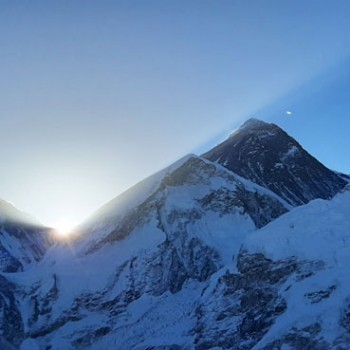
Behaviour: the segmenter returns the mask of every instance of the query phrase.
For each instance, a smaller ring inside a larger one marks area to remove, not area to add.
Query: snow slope
[[[196,318],[193,314],[197,302],[198,291],[204,288],[213,274],[227,264],[232,265],[242,243],[248,234],[288,211],[291,207],[274,193],[236,175],[219,165],[192,155],[137,185],[103,208],[81,227],[86,232],[74,240],[54,245],[34,269],[6,276],[8,280],[17,287],[16,296],[21,312],[23,332],[23,349],[31,346],[34,338],[41,348],[72,349],[83,345],[88,348],[100,339],[99,349],[108,348],[112,343],[124,344],[125,349],[151,342],[160,344],[164,339],[164,334],[173,334],[173,343],[193,343],[193,337],[187,333],[196,323]],[[176,317],[164,310],[174,310],[174,304],[178,307]],[[174,321],[180,327],[176,337],[173,329]],[[161,319],[161,327],[155,326]],[[144,305],[142,311],[138,305]]]
[[[292,257],[300,261],[310,261],[319,262],[319,266],[312,276],[303,281],[297,281],[293,277],[285,283],[285,287],[290,286],[290,288],[281,291],[288,304],[288,309],[278,322],[272,327],[264,338],[255,348],[260,349],[263,345],[280,338],[294,327],[301,329],[317,322],[321,328],[322,339],[332,344],[344,342],[346,345],[348,340],[344,333],[344,329],[341,324],[350,300],[349,290],[350,280],[349,270],[350,242],[350,190],[337,195],[332,201],[320,200],[315,200],[304,206],[297,208],[248,237],[243,248],[250,252],[261,253],[266,257],[275,260],[280,260]]]
[[[227,164],[191,155],[141,182],[97,211],[89,220],[81,225],[72,240],[45,244],[45,229],[5,220],[1,221],[0,239],[4,250],[14,256],[22,268],[2,270],[0,277],[0,344],[3,349],[40,350],[82,349],[95,350],[150,350],[214,350],[348,349],[350,342],[349,246],[350,242],[350,191],[347,186],[336,196],[337,189],[345,187],[334,172],[330,174],[308,157],[302,157],[308,164],[306,177],[302,176],[299,145],[287,138],[287,147],[277,151],[278,161],[254,163],[249,160],[252,172],[264,174],[272,163],[274,171],[297,169],[292,180],[293,186],[276,183],[277,192],[267,186],[268,175],[257,184],[232,172]],[[268,154],[273,145],[279,144],[280,131],[254,119],[242,129],[254,143],[248,143],[248,156],[260,153],[262,144]],[[317,180],[327,178],[327,186]],[[231,141],[237,137],[237,133],[231,136]]]
[[[15,272],[26,268],[31,264],[41,259],[49,247],[54,243],[52,235],[50,235],[50,230],[42,225],[28,214],[20,211],[11,204],[5,201],[0,199],[0,271],[7,272]]]
[[[292,210],[259,230],[247,231],[241,241],[225,245],[216,243],[220,237],[203,234],[205,229],[191,231],[203,233],[200,239],[217,251],[220,256],[226,256],[230,251],[232,260],[227,259],[205,280],[188,279],[177,292],[166,291],[157,296],[146,290],[137,298],[133,299],[119,315],[122,321],[111,327],[105,336],[82,340],[85,349],[145,349],[149,347],[190,349],[347,349],[349,342],[349,322],[350,298],[348,286],[350,282],[349,272],[350,206],[350,191],[345,191],[331,200],[316,200]],[[219,226],[213,226],[207,232],[219,231]],[[233,232],[226,226],[223,232]],[[215,222],[212,217],[207,222]]]

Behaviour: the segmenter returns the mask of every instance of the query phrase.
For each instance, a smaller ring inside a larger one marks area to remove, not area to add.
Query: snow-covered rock
[[[0,271],[7,272],[14,272],[22,270],[32,263],[39,261],[54,242],[54,240],[49,228],[44,227],[37,221],[29,215],[16,209],[13,205],[3,200],[0,200]]]
[[[278,128],[257,120],[251,120],[230,138],[236,142],[239,134],[248,135],[248,153],[240,153],[248,157],[251,174],[265,174],[264,178],[257,176],[257,184],[230,170],[230,158],[212,161],[191,154],[138,184],[98,210],[89,220],[81,224],[72,239],[49,246],[37,244],[26,246],[24,242],[38,242],[21,238],[17,231],[22,226],[17,223],[12,230],[6,229],[0,237],[1,244],[22,264],[22,253],[34,258],[16,272],[1,272],[0,277],[0,344],[4,349],[39,350],[77,349],[104,350],[114,349],[123,350],[223,350],[347,349],[350,339],[349,249],[350,245],[350,191],[338,176],[321,165]],[[277,181],[290,174],[293,182],[281,182],[271,189],[264,168],[271,172],[272,162]],[[272,154],[257,165],[252,160],[255,153]],[[38,246],[43,248],[37,258],[33,255]],[[28,235],[31,240],[40,230]],[[22,244],[17,247],[11,240],[16,240]],[[317,197],[334,198],[310,200]],[[326,182],[317,185],[319,178]],[[278,153],[278,160],[270,161]],[[280,172],[287,167],[287,173]]]
[[[329,199],[339,192],[348,182],[345,178],[327,168],[303,149],[299,143],[276,125],[267,123],[256,119],[249,119],[225,141],[203,155],[203,157],[223,165],[230,170],[244,177],[273,191],[292,205],[301,205],[318,198]]]

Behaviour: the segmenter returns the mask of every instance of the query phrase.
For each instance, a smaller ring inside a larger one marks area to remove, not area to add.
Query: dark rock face
[[[21,314],[16,301],[15,296],[16,289],[15,285],[11,283],[4,277],[0,275],[0,312],[1,316],[0,329],[1,334],[0,345],[3,341],[4,345],[4,349],[12,349],[10,345],[11,343],[14,348],[18,347],[21,342],[24,338],[24,329]]]
[[[10,204],[0,199],[0,306],[0,348],[6,350],[18,349],[21,343],[26,338],[24,322],[23,324],[21,305],[18,300],[26,296],[21,287],[15,284],[6,274],[20,272],[24,270],[26,265],[38,262],[44,255],[48,248],[54,243],[52,238],[48,233],[48,229],[35,222],[32,218],[19,211]]]
[[[27,214],[20,211],[11,204],[5,201],[0,199],[0,271],[5,272],[14,272],[21,271],[24,265],[39,261],[43,256],[49,247],[54,244],[54,239],[49,233],[49,228],[43,226],[33,218]]]
[[[341,321],[341,324],[349,335],[350,335],[350,303],[348,302],[343,313]]]
[[[273,191],[292,205],[302,205],[316,198],[329,199],[336,194],[347,184],[346,180],[327,168],[303,149],[301,145],[275,124],[270,124],[254,119],[248,121],[225,141],[203,155],[203,157],[224,166],[228,169],[240,175]]]
[[[279,350],[283,349],[287,345],[289,349],[297,350],[300,349],[306,349],[310,350],[314,349],[321,350],[325,350],[334,349],[334,347],[323,339],[321,335],[321,327],[317,322],[306,327],[301,329],[293,328],[281,339],[275,341],[267,345],[262,348],[264,350]],[[341,348],[336,347],[340,350]]]
[[[4,220],[0,225],[0,271],[5,272],[17,272],[23,270],[24,265],[39,261],[43,256],[47,250],[54,242],[53,238],[50,235],[47,228],[37,225],[18,222],[10,220]]]
[[[94,330],[87,334],[77,339],[72,344],[78,348],[87,347],[94,343],[95,340],[106,335],[107,334],[111,331],[111,327],[101,327],[101,328]]]
[[[57,279],[56,275],[53,275],[52,281],[52,285],[50,289],[47,294],[42,297],[38,297],[35,293],[37,288],[33,288],[31,292],[33,294],[30,299],[30,303],[32,307],[33,312],[31,316],[28,320],[28,326],[32,327],[32,326],[36,324],[39,318],[45,319],[46,323],[48,323],[52,309],[52,303],[56,300],[58,296]],[[31,334],[34,338],[37,332],[35,329]]]
[[[287,309],[287,303],[280,294],[285,287],[284,283],[293,275],[295,280],[302,280],[310,277],[321,268],[322,264],[311,263],[307,261],[299,261],[292,257],[284,260],[272,261],[260,253],[250,254],[246,251],[242,250],[237,258],[237,273],[232,273],[228,271],[219,278],[213,291],[213,295],[197,307],[196,312],[197,322],[196,326],[192,331],[195,335],[196,350],[208,350],[216,347],[233,350],[247,350],[257,346],[261,340],[277,320]],[[284,338],[274,342],[265,347],[266,350],[281,349],[283,344],[289,344],[292,349],[328,349],[332,347],[320,338],[321,327],[316,324],[302,330],[292,329]],[[346,313],[343,319],[347,319]]]
[[[308,293],[305,295],[311,302],[313,304],[321,302],[324,299],[326,299],[330,297],[332,293],[336,290],[336,285],[331,285],[331,286],[326,289],[327,290],[322,290],[315,292]]]
[[[242,208],[244,214],[248,214],[250,216],[257,228],[261,228],[270,222],[288,211],[280,202],[274,200],[269,196],[256,192],[247,191],[240,183],[235,190],[231,191],[226,189],[221,189],[210,193],[199,201],[204,207],[223,214],[229,213],[238,208]]]
[[[160,246],[160,251],[154,257],[149,267],[147,275],[156,277],[155,282],[155,289],[153,288],[152,294],[156,295],[160,295],[169,290],[172,294],[180,291],[186,280],[193,279],[197,280],[201,282],[205,281],[214,273],[215,273],[220,265],[218,254],[212,249],[202,244],[199,240],[194,238],[187,240],[185,234],[180,234],[180,237],[167,241]],[[167,271],[165,274],[163,271]]]
[[[14,272],[21,271],[23,267],[21,263],[15,258],[0,244],[0,270],[3,272]]]
[[[285,282],[290,275],[298,270],[298,262],[294,259],[274,262],[266,258],[261,254],[250,255],[246,252],[241,251],[237,260],[238,273],[234,274],[227,271],[223,276],[218,279],[212,298],[207,302],[201,304],[196,310],[197,324],[193,331],[196,337],[196,350],[206,350],[215,347],[235,350],[251,349],[267,332],[277,317],[286,310],[287,305],[284,299],[280,296],[279,291],[281,284]]]

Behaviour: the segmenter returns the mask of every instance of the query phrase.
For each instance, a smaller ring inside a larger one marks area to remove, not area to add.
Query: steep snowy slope
[[[239,218],[244,214],[248,215],[256,227],[260,228],[275,218],[286,212],[291,207],[286,202],[270,191],[236,175],[219,165],[210,162],[194,155],[189,155],[162,171],[148,178],[103,207],[77,230],[83,233],[83,244],[90,246],[85,248],[87,252],[98,249],[105,244],[109,242],[122,239],[129,235],[136,227],[144,225],[155,215],[159,223],[159,227],[164,230],[163,226],[168,224],[167,219],[170,214],[174,217],[170,219],[177,223],[183,216],[189,221],[203,216],[203,212],[211,211],[219,215],[228,214],[237,214]]]
[[[350,340],[349,331],[350,297],[349,290],[350,218],[349,214],[350,202],[350,192],[346,191],[330,201],[317,200],[295,209],[261,229],[246,236],[246,241],[240,250],[232,249],[237,255],[233,262],[220,268],[204,282],[188,281],[176,294],[167,293],[157,298],[146,293],[135,299],[128,307],[120,329],[112,331],[85,347],[91,349],[111,349],[115,347],[122,349],[255,349],[274,350],[295,349],[348,349]]]
[[[141,182],[97,211],[88,221],[80,225],[75,236],[65,242],[51,246],[37,263],[24,266],[23,271],[0,274],[0,349],[42,350],[75,349],[100,350],[180,350],[223,350],[349,349],[350,340],[350,299],[348,271],[350,267],[347,257],[350,253],[350,198],[349,185],[310,156],[295,141],[275,126],[251,120],[239,132],[255,142],[242,143],[242,150],[255,148],[254,152],[245,152],[251,173],[257,175],[257,167],[262,171],[257,178],[264,186],[270,187],[271,166],[278,159],[283,161],[276,174],[274,192],[229,171],[228,163],[214,162],[191,155]],[[261,167],[253,163],[264,144]],[[329,200],[311,199],[315,197],[333,197],[337,191],[341,193]],[[22,253],[33,254],[30,247]],[[1,237],[1,243],[8,239],[8,235]],[[306,205],[294,206],[309,201]]]
[[[80,227],[85,232],[68,246],[61,245],[50,250],[35,272],[19,274],[11,278],[11,282],[23,286],[16,295],[23,311],[21,322],[23,345],[33,348],[33,341],[43,348],[50,345],[52,349],[90,348],[100,338],[108,343],[96,345],[96,349],[130,349],[148,341],[155,341],[152,332],[165,341],[164,332],[168,332],[177,341],[194,343],[194,335],[187,334],[196,321],[195,308],[200,291],[207,285],[210,277],[227,264],[231,264],[246,235],[288,211],[289,205],[270,191],[241,178],[221,166],[195,156],[189,156],[167,169],[146,180],[104,207],[87,223]],[[177,315],[167,314],[176,304],[178,304]],[[176,334],[172,328],[175,321],[181,327]]]
[[[197,306],[196,343],[196,349],[253,349],[258,350],[349,349],[350,339],[350,294],[349,290],[350,220],[349,212],[350,204],[350,191],[346,190],[329,201],[319,199],[293,210],[277,219],[260,230],[248,235],[237,257],[235,268],[224,268],[218,279],[211,278],[212,288],[207,289]]]
[[[292,205],[304,204],[315,198],[330,199],[345,186],[347,181],[337,174],[328,169],[304,150],[300,144],[275,124],[270,124],[254,119],[250,119],[245,123],[225,141],[203,155],[203,157],[220,164],[240,175],[273,191]]]
[[[293,273],[280,288],[280,295],[285,299],[287,306],[285,312],[271,328],[255,349],[279,347],[284,343],[294,347],[303,339],[305,344],[314,349],[348,349],[350,342],[350,277],[349,273],[350,265],[349,261],[350,251],[350,188],[342,193],[337,195],[332,201],[316,200],[303,207],[297,208],[264,228],[258,233],[254,233],[247,239],[243,249],[252,253],[261,253],[267,258],[277,262],[292,258],[295,262],[308,261],[314,265],[313,272],[300,279]]]
[[[348,349],[349,340],[350,294],[348,288],[350,281],[348,276],[350,247],[350,192],[346,189],[331,200],[316,200],[292,210],[257,230],[249,213],[245,214],[237,203],[233,205],[230,196],[211,197],[209,208],[205,199],[208,192],[217,193],[218,189],[252,191],[269,196],[269,192],[260,192],[261,188],[237,177],[219,166],[192,156],[162,180],[150,195],[132,211],[137,218],[141,214],[149,218],[135,223],[130,233],[119,237],[119,233],[103,232],[97,242],[98,249],[90,250],[91,236],[85,246],[80,240],[67,250],[64,246],[54,248],[41,264],[36,276],[25,273],[13,275],[12,282],[23,286],[21,297],[17,296],[23,311],[23,349],[45,349],[48,345],[53,349],[143,349],[236,349],[293,350],[308,349]]]
[[[0,328],[0,349],[5,350],[18,349],[17,345],[21,342],[21,335],[23,331],[21,319],[23,310],[21,310],[15,297],[15,295],[18,290],[16,285],[10,281],[12,275],[16,275],[20,271],[29,271],[39,261],[54,242],[49,232],[49,229],[42,226],[34,219],[28,215],[18,210],[11,204],[0,199],[0,301],[0,313],[1,317]]]
[[[13,272],[21,270],[27,265],[33,262],[40,260],[47,250],[53,243],[53,239],[49,233],[49,229],[42,226],[42,225],[29,215],[18,210],[11,204],[3,200],[0,200],[0,271],[7,272]]]

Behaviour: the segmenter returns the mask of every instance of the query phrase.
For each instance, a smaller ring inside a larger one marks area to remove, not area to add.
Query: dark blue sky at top
[[[331,168],[350,173],[347,151],[350,147],[349,88],[350,63],[350,1],[298,0],[245,0],[103,1],[50,1],[0,1],[0,75],[1,166],[0,197],[12,201],[20,208],[33,214],[47,223],[64,218],[78,222],[99,206],[146,176],[151,174],[187,153],[200,153],[220,142],[247,118],[254,117],[279,124],[313,154]],[[287,110],[293,111],[291,116],[286,115]]]
[[[313,155],[330,168],[350,174],[350,158],[348,154],[350,143],[350,61],[345,61],[325,73],[305,86],[287,96],[269,107],[258,112],[257,115],[261,116],[266,115],[271,116],[271,119],[285,129],[292,135]],[[280,111],[282,106],[293,112],[292,116],[286,118]]]
[[[305,149],[331,169],[345,173],[350,175],[350,159],[348,153],[350,146],[350,60],[344,60],[303,85],[298,86],[286,95],[248,115],[247,118],[252,117],[277,124],[299,141]],[[199,153],[203,152],[213,144],[218,143],[226,137],[228,132],[224,131],[198,149]],[[293,112],[288,116],[287,111]]]

